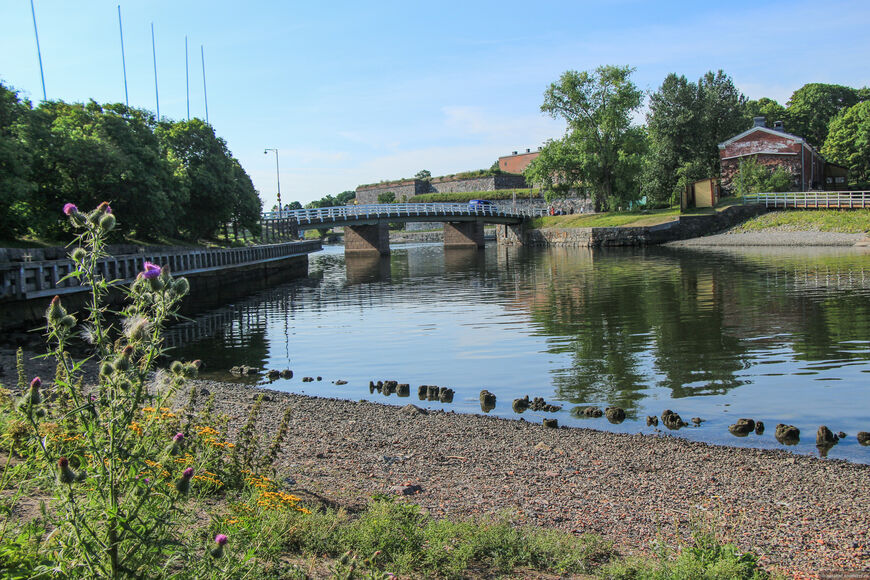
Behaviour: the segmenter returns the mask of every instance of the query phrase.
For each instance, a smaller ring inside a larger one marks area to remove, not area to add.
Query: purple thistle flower
[[[37,376],[32,380],[30,384],[30,388],[34,390],[38,390],[41,387],[42,383],[41,378]]]
[[[184,437],[184,435],[182,432],[178,432],[173,438],[174,443],[175,442],[179,442],[183,441]]]
[[[228,538],[229,537],[224,534],[217,534],[215,537],[215,541],[219,546],[223,546],[228,542]]]
[[[215,541],[217,546],[210,551],[211,555],[215,558],[222,558],[223,554],[224,545],[228,542],[228,538],[225,534],[217,534],[215,537]]]
[[[78,213],[78,209],[77,206],[72,203],[66,203],[63,207],[63,213],[68,216]]]
[[[194,469],[191,467],[187,467],[183,472],[182,477],[185,479],[191,479],[194,473]]]
[[[160,275],[161,271],[161,267],[145,260],[144,265],[144,271],[141,273],[143,277],[147,279],[151,279],[155,278]]]

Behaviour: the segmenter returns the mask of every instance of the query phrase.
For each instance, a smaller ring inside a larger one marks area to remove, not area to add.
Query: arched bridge
[[[400,203],[394,204],[352,205],[344,206],[267,212],[262,215],[262,224],[266,232],[293,232],[303,229],[323,229],[341,226],[345,229],[345,252],[377,252],[381,254],[389,254],[389,237],[388,224],[400,222],[444,222],[444,246],[483,247],[483,227],[485,223],[496,224],[519,224],[526,220],[543,214],[541,209],[520,209],[495,205],[474,205],[466,203]]]

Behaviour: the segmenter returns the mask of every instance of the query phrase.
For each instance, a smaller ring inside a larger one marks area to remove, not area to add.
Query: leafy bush
[[[793,179],[790,173],[783,167],[778,167],[773,171],[753,158],[747,158],[740,163],[740,168],[733,178],[732,185],[735,195],[740,196],[756,193],[778,192],[789,191],[793,184]]]

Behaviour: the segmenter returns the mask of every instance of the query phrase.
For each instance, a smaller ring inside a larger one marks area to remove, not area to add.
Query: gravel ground
[[[827,232],[771,230],[756,232],[728,232],[673,242],[665,245],[672,246],[687,246],[691,247],[700,246],[853,246],[858,242],[865,239],[865,234],[854,234]]]
[[[667,436],[615,434],[579,428],[549,428],[519,420],[421,410],[410,404],[404,407],[302,396],[228,383],[197,381],[193,387],[216,395],[216,410],[231,417],[231,432],[245,421],[247,410],[259,393],[267,392],[258,427],[267,438],[274,433],[286,407],[292,407],[290,435],[278,464],[283,476],[293,478],[293,490],[349,507],[363,506],[374,493],[393,493],[421,506],[438,518],[507,512],[522,522],[580,533],[594,532],[612,540],[622,553],[648,553],[657,541],[671,546],[688,539],[694,524],[713,522],[727,540],[759,554],[765,567],[809,577],[828,569],[870,571],[870,496],[868,489],[870,466],[794,455],[787,452],[714,446]]]

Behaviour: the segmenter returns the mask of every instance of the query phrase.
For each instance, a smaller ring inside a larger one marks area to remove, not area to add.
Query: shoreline
[[[248,385],[199,380],[190,383],[201,392],[197,404],[204,404],[205,393],[215,394],[215,410],[229,417],[230,438],[246,420],[249,407],[259,394],[266,394],[257,429],[267,437],[274,432],[287,405],[292,407],[290,432],[276,466],[293,490],[333,504],[352,508],[364,505],[376,493],[388,493],[421,506],[435,517],[461,518],[507,512],[519,522],[581,533],[596,533],[612,541],[620,552],[650,554],[656,541],[672,547],[689,540],[694,525],[712,524],[725,540],[757,553],[766,569],[815,574],[823,570],[870,570],[870,549],[866,530],[870,528],[870,494],[865,493],[870,466],[792,454],[787,451],[729,447],[690,441],[679,437],[612,433],[577,427],[551,429],[525,421],[470,414],[423,410],[411,405],[399,407],[368,401],[350,401],[291,394]]]

